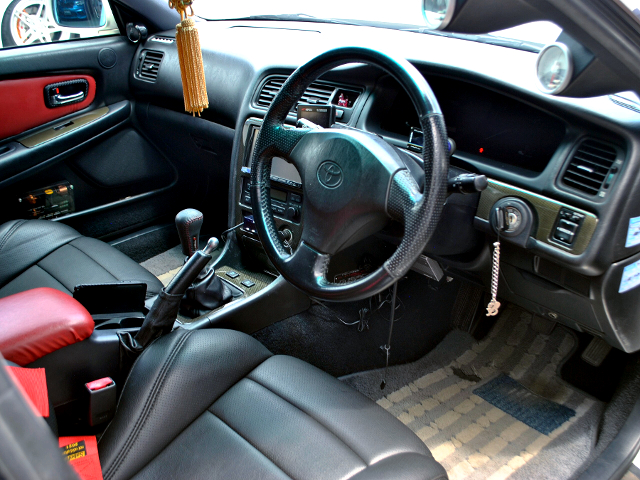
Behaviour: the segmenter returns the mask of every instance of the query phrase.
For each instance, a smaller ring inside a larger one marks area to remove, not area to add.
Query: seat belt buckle
[[[111,420],[115,414],[117,396],[116,393],[116,384],[109,376],[84,384],[89,396],[89,411],[88,418],[90,426],[95,426]]]

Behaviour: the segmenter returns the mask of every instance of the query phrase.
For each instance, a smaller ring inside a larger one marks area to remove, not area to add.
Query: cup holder
[[[143,325],[144,318],[124,318],[119,321],[121,329],[122,328],[139,328]]]
[[[140,328],[144,322],[144,318],[136,317],[125,317],[123,318],[117,318],[108,320],[95,326],[95,330],[112,330],[123,329]]]

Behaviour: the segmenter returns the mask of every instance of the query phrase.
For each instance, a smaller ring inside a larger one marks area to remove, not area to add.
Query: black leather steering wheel
[[[268,257],[285,279],[312,297],[336,301],[358,300],[376,294],[389,287],[409,270],[426,246],[438,223],[445,199],[448,164],[447,136],[443,116],[431,88],[417,69],[404,59],[391,57],[371,49],[356,47],[345,47],[331,50],[318,56],[299,68],[291,75],[275,98],[265,118],[258,137],[251,165],[251,188],[253,213],[258,233]],[[418,114],[424,135],[423,151],[425,186],[423,194],[395,149],[378,136],[355,130],[285,128],[284,124],[288,114],[312,82],[331,69],[347,63],[365,63],[380,67],[396,79],[408,93]],[[326,274],[331,256],[355,242],[380,230],[390,217],[404,223],[404,236],[395,253],[379,268],[365,277],[349,284],[329,283]],[[273,157],[280,157],[296,166],[302,178],[304,198],[302,210],[303,226],[300,245],[292,255],[287,252],[279,239],[271,208],[270,189],[271,162]]]

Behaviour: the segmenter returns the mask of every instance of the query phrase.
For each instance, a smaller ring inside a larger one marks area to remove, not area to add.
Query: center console
[[[272,162],[271,177],[271,207],[276,225],[281,234],[281,239],[285,247],[294,250],[299,243],[302,229],[302,218],[303,194],[300,174],[294,166],[281,158],[275,157]],[[235,225],[243,224],[236,232],[240,246],[264,260],[266,259],[255,226],[251,204],[250,180],[251,170],[251,161],[262,120],[257,118],[251,118],[244,125],[242,135],[242,145],[239,154],[241,159],[236,176],[238,197],[237,199]]]

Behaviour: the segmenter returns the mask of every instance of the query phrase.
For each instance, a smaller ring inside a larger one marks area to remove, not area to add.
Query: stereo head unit
[[[302,202],[302,194],[277,188],[271,186],[270,190],[271,206],[273,214],[296,223],[300,222]],[[251,201],[250,182],[248,178],[244,178],[242,185],[241,203],[251,208]]]

